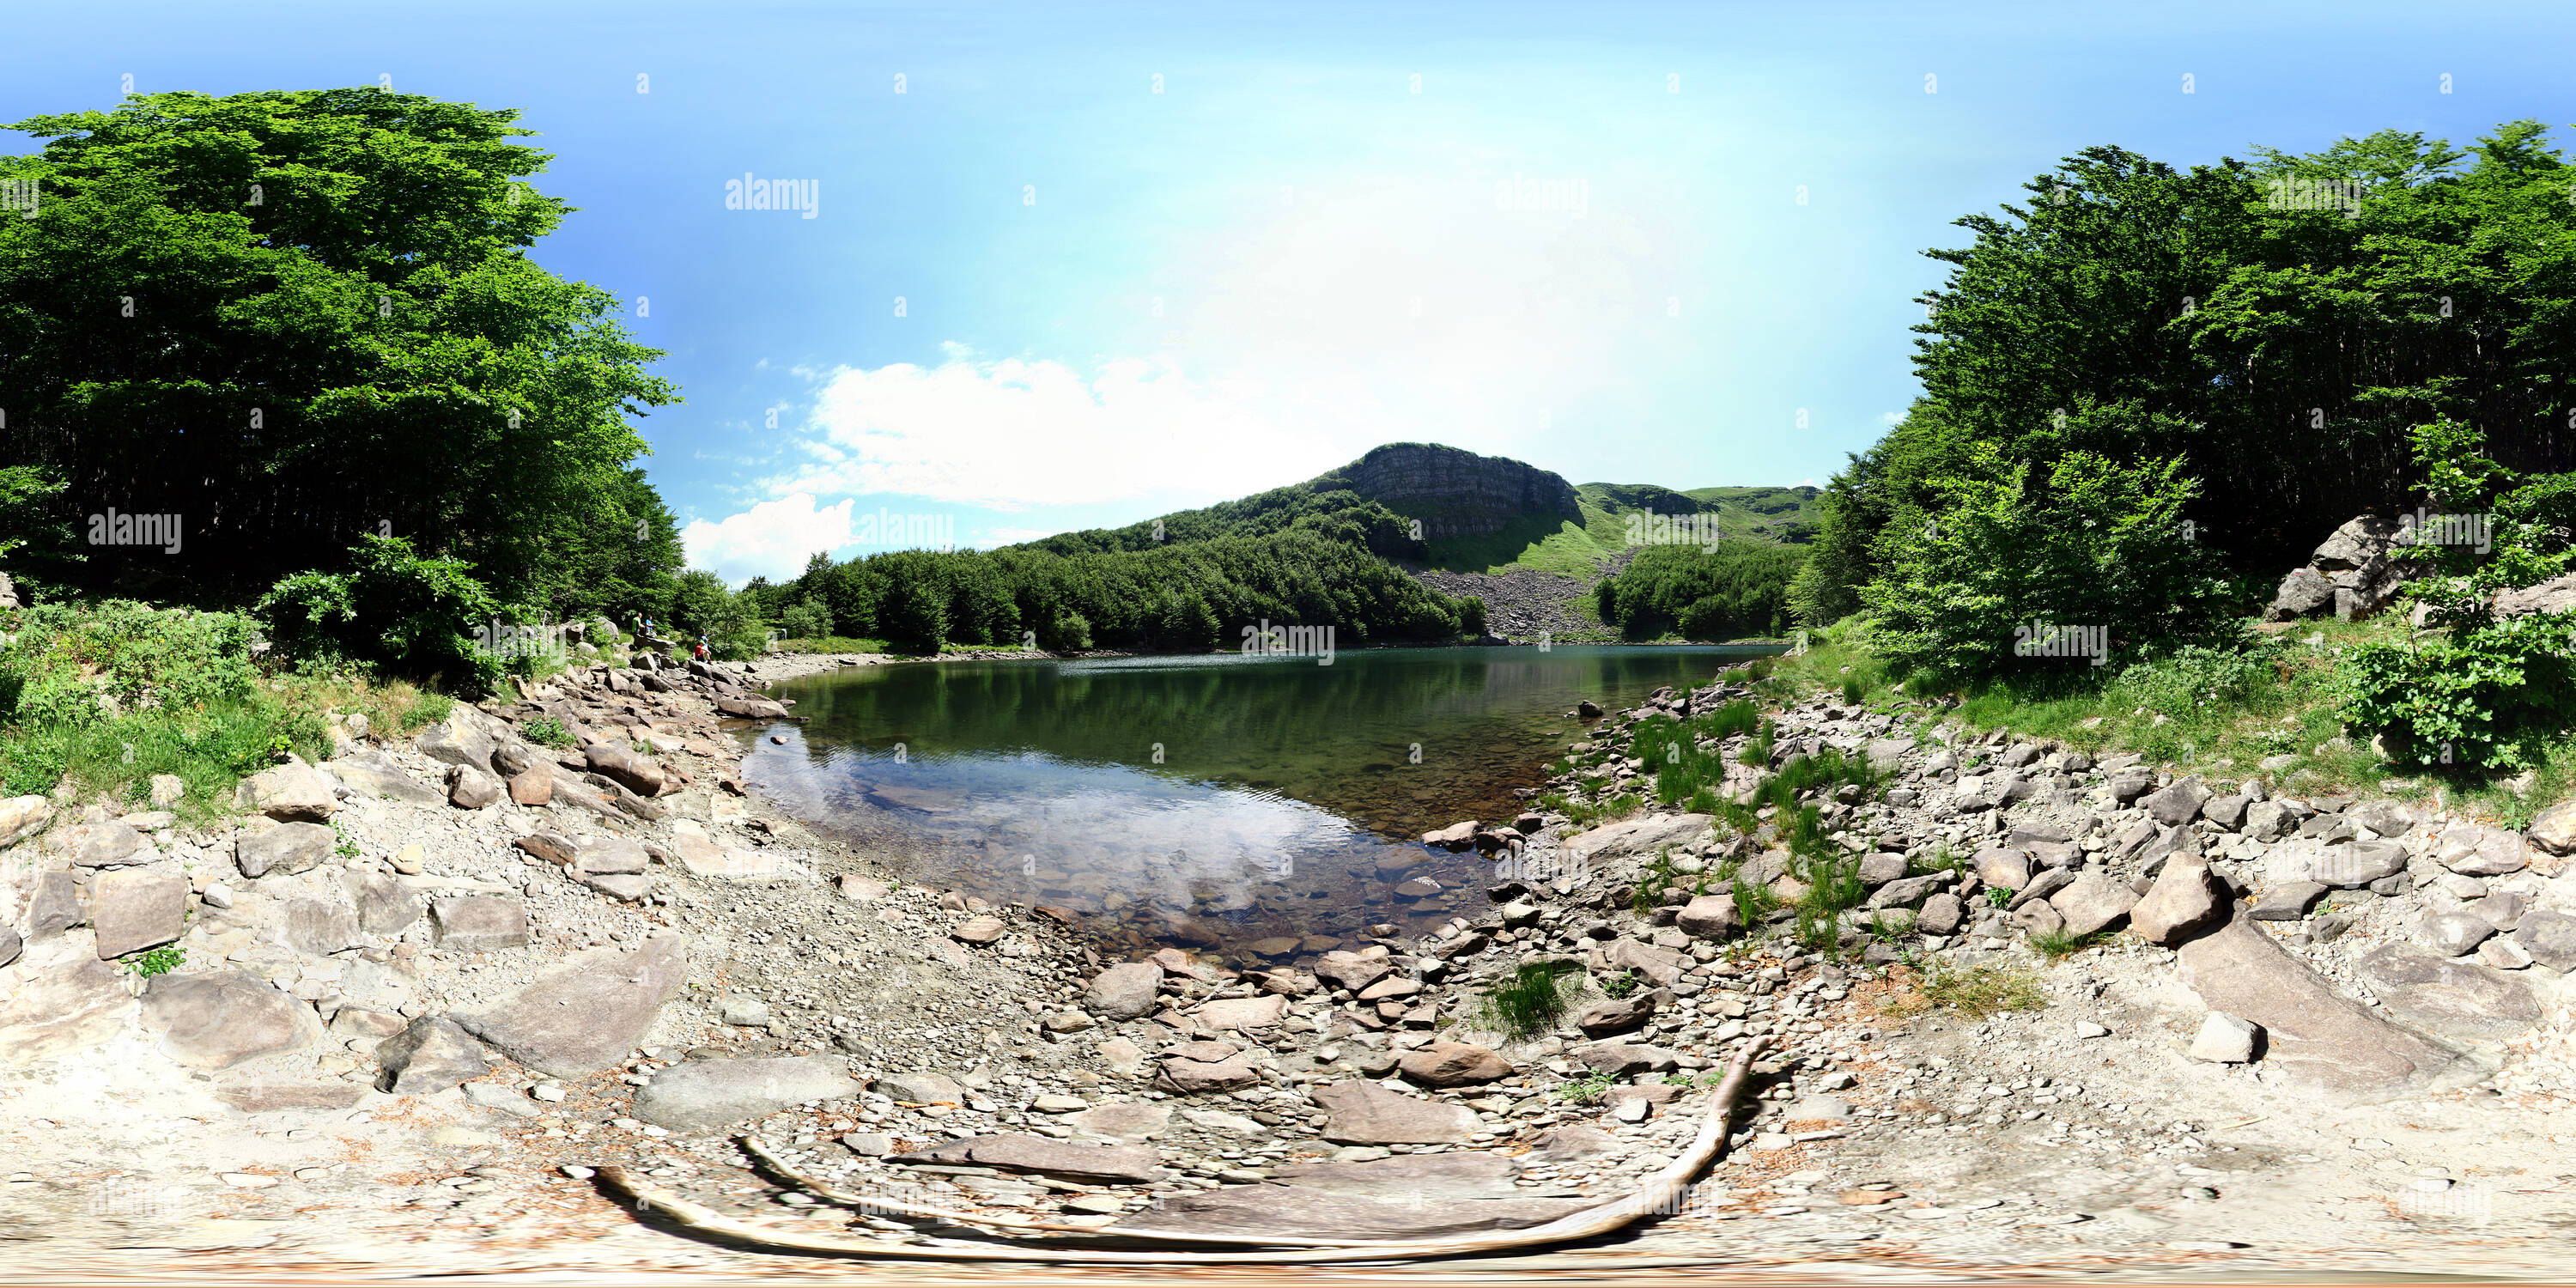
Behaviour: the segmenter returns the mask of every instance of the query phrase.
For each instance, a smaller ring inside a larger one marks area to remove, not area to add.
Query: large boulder
[[[2359,618],[2384,608],[2404,582],[2404,565],[2390,556],[2406,530],[2394,521],[2374,515],[2361,515],[2340,526],[2315,549],[2305,567],[2294,570],[2283,581],[2265,615],[2267,621],[2284,622],[2315,614],[2331,606],[2339,618]]]
[[[401,801],[418,805],[435,805],[445,799],[438,790],[413,777],[389,756],[374,750],[352,750],[330,761],[332,772],[355,793],[374,798]]]
[[[2491,601],[2491,608],[2497,616],[2508,618],[2530,614],[2564,612],[2576,607],[2576,573],[2568,573],[2529,587],[2496,591]]]
[[[307,956],[323,957],[360,945],[363,941],[355,909],[346,905],[308,898],[295,898],[288,902],[283,936],[290,947]]]
[[[896,1101],[914,1105],[939,1104],[952,1106],[962,1104],[965,1096],[963,1088],[951,1077],[933,1072],[906,1072],[880,1075],[871,1082],[872,1089]]]
[[[165,1053],[184,1066],[206,1072],[225,1069],[262,1056],[300,1049],[322,1037],[323,1028],[312,1006],[246,973],[227,970],[187,975],[167,974],[152,977],[143,993],[142,1016],[146,1032],[154,1036]]]
[[[1151,1084],[1159,1090],[1179,1094],[1194,1094],[1228,1092],[1248,1088],[1260,1082],[1259,1071],[1244,1054],[1234,1053],[1217,1059],[1165,1058]],[[1216,1045],[1195,1042],[1193,1046]]]
[[[643,1039],[662,1005],[684,985],[687,969],[685,941],[675,934],[649,939],[633,951],[595,950],[580,955],[490,1010],[455,1018],[497,1051],[531,1068],[560,1077],[582,1076],[620,1063]]]
[[[2309,875],[2314,882],[2338,889],[2359,889],[2406,871],[2409,857],[2401,846],[2388,842],[2361,842],[2357,843],[2321,846],[2310,852]]]
[[[1656,1008],[1656,993],[1640,990],[1623,999],[1607,1000],[1580,1013],[1575,1020],[1576,1025],[1588,1038],[1602,1038],[1637,1029],[1654,1015]]]
[[[190,888],[188,879],[172,865],[102,872],[92,882],[89,918],[96,933],[96,954],[102,959],[111,959],[175,941],[184,933]]]
[[[5,848],[43,831],[52,820],[54,812],[50,801],[42,795],[25,795],[0,800],[0,848]]]
[[[2079,937],[2111,928],[2126,917],[2139,900],[2139,896],[2126,885],[2116,881],[2100,870],[2085,870],[2065,888],[2048,898],[2048,902],[2063,919],[2066,931]]]
[[[531,941],[526,909],[520,900],[500,895],[473,894],[440,899],[431,907],[438,946],[453,952],[482,952],[522,946]]]
[[[1111,1020],[1135,1019],[1151,1013],[1157,1005],[1159,987],[1164,973],[1160,966],[1151,962],[1128,962],[1107,967],[1090,981],[1082,1000],[1085,1009]]]
[[[2562,972],[2576,970],[2576,917],[2553,911],[2539,910],[2526,913],[2515,927],[2513,938],[2541,964]]]
[[[484,1075],[491,1066],[483,1046],[461,1026],[444,1016],[422,1016],[411,1021],[402,1031],[377,1043],[374,1054],[379,1066],[376,1088],[387,1093],[409,1095],[437,1093]]]
[[[291,755],[288,762],[244,779],[235,790],[235,807],[246,812],[259,813],[282,822],[325,822],[337,810],[337,801],[332,779],[297,756]]]
[[[642,1121],[675,1130],[701,1130],[756,1118],[808,1101],[836,1100],[856,1095],[861,1087],[848,1073],[846,1060],[839,1056],[813,1055],[781,1058],[685,1060],[657,1072],[632,1101],[631,1114]]]
[[[360,929],[369,934],[398,935],[420,917],[425,909],[422,897],[398,879],[384,875],[351,871],[343,875],[343,885],[357,911]]]
[[[479,810],[496,804],[505,797],[502,783],[490,773],[474,765],[452,765],[447,772],[448,803],[459,808]]]
[[[1363,1145],[1463,1143],[1477,1128],[1476,1114],[1465,1106],[1425,1100],[1395,1092],[1371,1081],[1344,1081],[1315,1088],[1311,1098],[1330,1113],[1323,1138],[1337,1143]]]
[[[255,879],[274,873],[284,875],[303,873],[328,860],[336,851],[337,835],[330,827],[310,822],[286,822],[254,835],[242,836],[236,843],[235,864],[244,877]]]
[[[2521,834],[2507,829],[2491,828],[2469,823],[2455,823],[2446,829],[2437,840],[2434,853],[2435,860],[2451,872],[2474,877],[2498,876],[2520,870],[2527,865],[2528,858]]]
[[[425,727],[418,736],[416,745],[424,755],[447,764],[489,770],[497,741],[484,713],[466,704],[458,703],[452,707],[446,717]]]
[[[1665,846],[1678,845],[1691,840],[1712,823],[1711,815],[1688,813],[1676,815],[1652,815],[1593,828],[1565,841],[1562,848],[1576,864],[1593,863],[1626,856],[1652,853]]]
[[[2353,965],[2383,1007],[2402,1022],[2442,1037],[2500,1040],[2517,1036],[2542,1020],[2542,1009],[2523,980],[2474,964],[2444,960],[2404,944],[2390,943],[2375,949]]]
[[[1405,1077],[1427,1086],[1441,1088],[1475,1085],[1497,1081],[1513,1073],[1511,1064],[1489,1048],[1479,1045],[1446,1041],[1435,1041],[1402,1055],[1397,1064]]]
[[[2217,929],[2182,946],[2177,958],[2180,979],[2209,1008],[2258,1024],[2266,1034],[2268,1064],[2316,1087],[2356,1100],[2387,1098],[2477,1074],[2453,1053],[2381,1017],[2340,993],[2303,961],[2291,956],[2248,918],[2233,918]]]
[[[665,781],[665,771],[659,763],[621,742],[606,741],[592,744],[583,751],[591,771],[606,776],[639,795],[649,797],[660,793]]]
[[[1313,968],[1315,975],[1342,988],[1357,992],[1385,977],[1393,969],[1390,960],[1383,956],[1372,957],[1336,949],[1322,955]]]
[[[1687,934],[1700,939],[1725,940],[1741,933],[1744,928],[1741,912],[1731,894],[1707,894],[1694,897],[1678,914],[1676,924]]]
[[[126,1027],[137,1006],[128,985],[133,976],[98,958],[89,946],[74,938],[58,936],[33,940],[12,968],[0,971],[0,1069],[17,1069],[66,1053],[93,1048],[110,1040]]]
[[[2576,797],[2541,811],[2525,834],[2529,846],[2553,856],[2576,855]],[[5,834],[5,828],[0,828],[0,834]]]
[[[2129,909],[2130,931],[2151,942],[2168,946],[2177,945],[2224,920],[2232,906],[2227,889],[2205,862],[2179,857],[2168,863],[2150,890]]]
[[[2144,796],[2138,803],[2158,822],[2166,826],[2180,826],[2196,819],[2212,794],[2198,775],[2190,775],[2177,780],[2163,789]]]

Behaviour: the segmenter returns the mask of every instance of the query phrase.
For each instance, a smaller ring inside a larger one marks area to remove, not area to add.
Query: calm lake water
[[[1702,684],[1724,663],[1781,651],[1775,646],[1562,646],[1344,651],[1331,660],[1234,655],[891,665],[845,669],[780,685],[806,726],[777,726],[787,745],[758,740],[743,772],[804,819],[887,852],[905,878],[1002,901],[1025,900],[1071,911],[1088,934],[1124,947],[1179,942],[1223,949],[1281,936],[1352,943],[1375,921],[1417,928],[1482,907],[1486,860],[1421,846],[1419,834],[1468,818],[1507,820],[1524,807],[1511,788],[1535,786],[1584,725],[1566,714],[1584,697],[1615,711],[1663,685]],[[1419,877],[1446,888],[1435,895],[1399,885]]]

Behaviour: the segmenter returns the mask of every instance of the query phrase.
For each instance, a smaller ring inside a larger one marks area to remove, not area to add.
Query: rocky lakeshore
[[[1259,942],[1233,956],[1178,947],[1107,960],[1047,912],[916,886],[743,791],[740,744],[793,717],[762,686],[841,657],[682,666],[653,655],[580,669],[395,740],[343,720],[332,759],[259,774],[220,828],[32,796],[0,805],[7,868],[0,913],[0,1209],[21,1266],[62,1270],[160,1256],[203,1269],[430,1265],[449,1247],[495,1266],[748,1269],[789,1259],[679,1239],[606,1199],[588,1178],[614,1162],[719,1212],[900,1242],[971,1237],[937,1219],[835,1205],[761,1171],[736,1138],[753,1133],[798,1171],[859,1195],[1084,1226],[1388,1235],[1531,1225],[1622,1194],[1682,1148],[1738,1043],[1772,1039],[1725,1157],[1679,1209],[1581,1257],[1672,1256],[1750,1266],[1831,1255],[1912,1265],[2540,1265],[2552,1254],[2568,1086],[2569,809],[2518,833],[2446,815],[2429,800],[2301,796],[2292,764],[2217,783],[2044,745],[1972,737],[1932,706],[1860,711],[1813,700],[1774,710],[1768,757],[1742,764],[1746,734],[1721,740],[1730,798],[1831,749],[1877,767],[1872,788],[1819,790],[1811,804],[1866,895],[1819,931],[1777,814],[1743,834],[1711,815],[1644,811],[1583,830],[1549,812],[1443,830],[1422,848],[1487,856],[1475,889],[1390,870],[1388,898],[1454,909],[1432,933]],[[1637,737],[1752,693],[1734,669],[1596,724],[1556,789],[1614,798],[1650,771],[1627,753]],[[1488,999],[1535,964],[1566,981],[1563,1016],[1513,1033]],[[165,974],[129,969],[160,948],[179,950]]]

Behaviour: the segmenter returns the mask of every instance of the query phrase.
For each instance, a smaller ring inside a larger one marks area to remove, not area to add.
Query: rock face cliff
[[[1489,457],[1437,444],[1393,444],[1375,448],[1354,462],[1313,482],[1318,489],[1347,488],[1425,523],[1425,537],[1470,536],[1497,533],[1513,521],[1541,516],[1581,520],[1576,489],[1560,476],[1507,458]]]

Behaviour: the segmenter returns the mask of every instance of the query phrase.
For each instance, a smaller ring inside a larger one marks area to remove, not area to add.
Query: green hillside
[[[1586,483],[1576,488],[1582,522],[1532,515],[1488,536],[1439,539],[1429,542],[1431,566],[1445,569],[1498,572],[1519,568],[1588,578],[1600,574],[1605,563],[1625,548],[1628,515],[1712,515],[1722,537],[1804,545],[1816,530],[1815,487],[1709,487],[1683,492],[1651,484]]]

